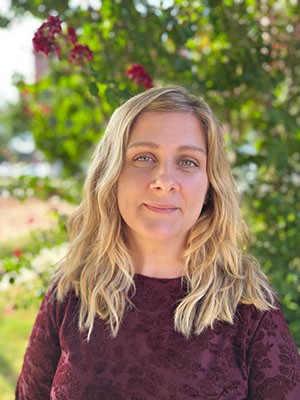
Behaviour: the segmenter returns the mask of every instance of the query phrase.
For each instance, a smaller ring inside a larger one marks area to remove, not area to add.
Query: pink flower
[[[13,250],[13,254],[18,258],[20,258],[22,255],[23,254],[21,249],[18,248]]]
[[[28,216],[27,221],[26,219],[27,223],[28,225],[29,223],[29,225],[33,223],[35,221],[35,217],[33,216]]]
[[[87,61],[92,61],[93,57],[93,53],[92,52],[89,48],[88,46],[79,44],[76,43],[71,51],[68,59],[70,63],[72,63],[78,65],[82,65]]]
[[[126,73],[129,78],[134,82],[145,87],[147,89],[152,88],[153,86],[153,82],[151,77],[146,71],[143,65],[139,64],[131,64],[128,68]]]

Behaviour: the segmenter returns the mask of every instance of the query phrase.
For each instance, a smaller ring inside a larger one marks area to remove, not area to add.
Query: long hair
[[[190,94],[182,87],[167,87],[150,89],[128,100],[113,113],[103,137],[95,150],[85,183],[82,200],[79,206],[69,219],[68,226],[70,241],[69,251],[57,271],[55,279],[57,284],[57,297],[61,301],[70,289],[74,289],[76,294],[80,298],[79,327],[81,331],[87,330],[90,338],[96,316],[106,321],[110,328],[112,336],[116,336],[126,309],[135,290],[133,263],[126,242],[125,231],[117,202],[117,183],[123,164],[130,133],[133,125],[141,113],[154,111],[167,112],[184,112],[193,113],[199,120],[204,130],[207,147],[207,171],[209,187],[207,200],[198,219],[191,230],[184,254],[184,268],[183,277],[187,290],[186,294],[180,301],[174,313],[174,329],[187,337],[194,333],[199,334],[208,327],[212,327],[217,320],[233,323],[235,311],[239,303],[252,304],[262,311],[273,307],[274,294],[257,262],[243,253],[247,240],[247,229],[240,216],[238,193],[231,174],[224,147],[222,129],[216,117],[205,101]]]

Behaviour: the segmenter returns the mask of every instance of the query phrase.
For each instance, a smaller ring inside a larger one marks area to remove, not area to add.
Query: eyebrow
[[[147,141],[141,141],[139,142],[134,142],[128,145],[128,149],[135,147],[149,147],[154,149],[158,149],[160,147],[155,143]],[[180,151],[190,151],[188,150],[196,151],[202,153],[206,155],[208,153],[202,147],[193,145],[181,145],[183,146],[179,146],[178,149]]]

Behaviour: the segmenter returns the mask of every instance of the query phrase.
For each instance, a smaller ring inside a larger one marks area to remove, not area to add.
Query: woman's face
[[[131,132],[123,166],[118,182],[118,204],[121,215],[127,226],[126,230],[130,244],[130,238],[140,241],[150,242],[177,240],[183,245],[185,244],[190,230],[200,215],[208,187],[208,179],[206,169],[207,157],[205,136],[201,124],[194,114],[182,112],[146,112],[139,116]]]

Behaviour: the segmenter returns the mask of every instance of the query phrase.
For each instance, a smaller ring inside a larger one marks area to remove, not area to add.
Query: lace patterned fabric
[[[86,341],[86,335],[78,331],[78,313],[79,301],[72,291],[63,304],[53,299],[53,292],[49,290],[43,301],[32,332],[16,390],[16,400],[40,400],[44,399],[59,400],[185,400],[195,399],[202,400],[300,400],[300,361],[296,346],[289,333],[281,308],[263,313],[257,310],[254,306],[240,305],[237,310],[234,325],[218,322],[214,329],[187,340],[173,329],[173,316],[176,304],[184,292],[181,286],[181,279],[158,279],[137,275],[135,279],[137,290],[133,302],[135,307],[126,313],[118,337],[112,338],[106,324],[97,318],[90,341]]]

